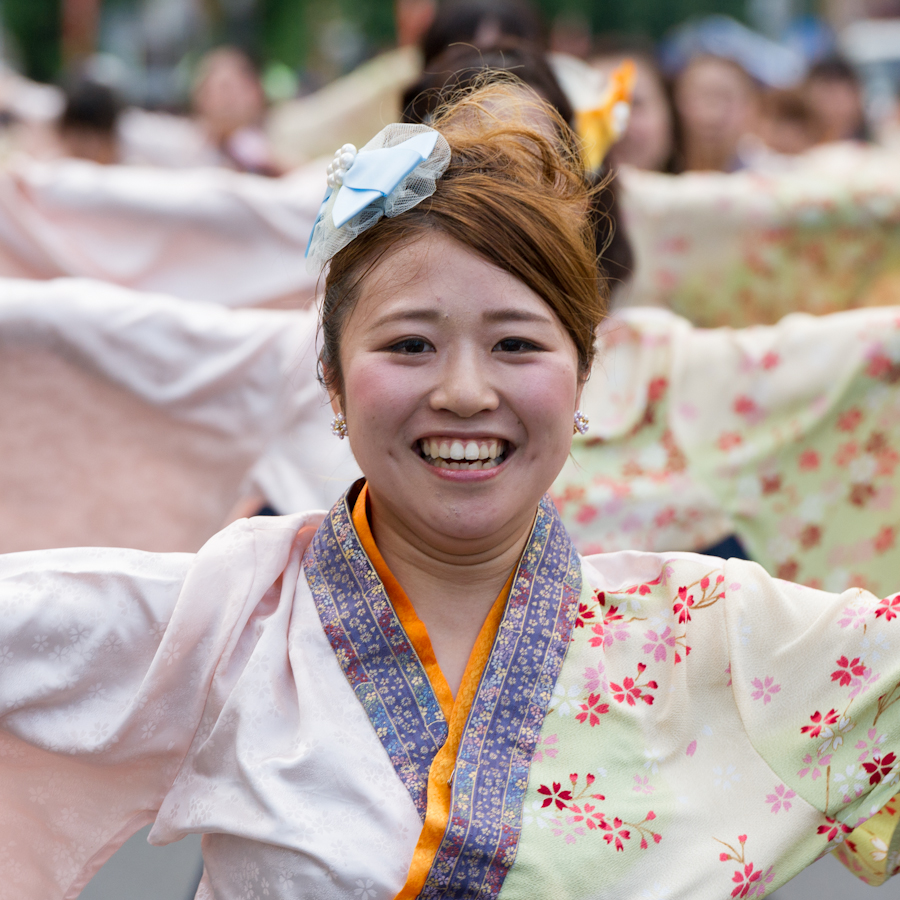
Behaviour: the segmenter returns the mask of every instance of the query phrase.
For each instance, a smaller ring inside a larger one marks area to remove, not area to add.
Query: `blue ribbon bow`
[[[360,152],[344,177],[333,206],[332,215],[335,227],[340,228],[368,206],[392,193],[410,173],[430,156],[437,141],[438,133],[433,131],[416,135],[400,144],[392,147]]]

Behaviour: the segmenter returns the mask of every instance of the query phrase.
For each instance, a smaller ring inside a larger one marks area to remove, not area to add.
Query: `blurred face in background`
[[[763,96],[762,100],[758,134],[769,149],[781,154],[792,155],[803,153],[817,143],[819,131],[816,119],[802,92],[797,90],[772,90]]]
[[[731,61],[707,56],[692,60],[678,78],[675,88],[675,103],[682,127],[686,169],[728,171],[734,166],[740,137],[754,130],[758,109],[758,93],[752,80],[739,66]]]
[[[435,0],[395,0],[394,9],[397,42],[399,46],[413,46],[418,44],[433,22],[437,5]]]
[[[222,141],[239,129],[259,124],[265,113],[265,96],[258,76],[249,59],[239,50],[232,48],[220,48],[207,55],[201,63],[193,94],[193,110],[214,140]]]
[[[668,97],[660,75],[648,61],[639,56],[633,57],[636,67],[636,77],[633,91],[631,112],[625,133],[610,151],[608,158],[611,166],[630,165],[643,170],[664,171],[672,155],[674,147],[674,118]],[[597,58],[592,64],[607,75],[629,56]]]
[[[863,101],[859,85],[850,80],[837,77],[813,76],[807,82],[804,92],[806,101],[809,105],[819,125],[822,141],[833,141],[853,139],[859,136],[864,126],[864,114]]]

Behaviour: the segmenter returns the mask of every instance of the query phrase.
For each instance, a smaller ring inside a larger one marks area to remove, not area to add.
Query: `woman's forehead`
[[[542,316],[549,322],[556,318],[549,306],[534,291],[521,281],[454,240],[437,232],[403,245],[382,259],[362,281],[358,304],[352,316],[366,319],[370,324],[388,315],[402,315],[411,309],[433,312],[432,317],[451,314],[478,313],[495,318],[500,309],[530,311],[531,317]]]

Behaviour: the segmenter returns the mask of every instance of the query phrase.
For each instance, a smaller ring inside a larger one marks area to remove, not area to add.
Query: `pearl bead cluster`
[[[357,149],[353,144],[347,143],[342,146],[335,154],[333,161],[327,166],[327,183],[329,187],[333,189],[342,184],[344,177],[353,164],[357,154]]]

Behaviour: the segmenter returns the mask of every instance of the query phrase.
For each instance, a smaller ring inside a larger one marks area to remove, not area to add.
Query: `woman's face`
[[[334,400],[345,412],[352,450],[368,482],[377,520],[381,508],[418,540],[445,553],[481,552],[530,527],[537,504],[560,470],[571,447],[574,413],[580,392],[576,346],[551,308],[523,283],[437,232],[404,246],[381,261],[367,277],[340,340],[344,395]]]
[[[631,110],[626,131],[611,149],[609,156],[610,163],[615,167],[625,164],[644,170],[663,171],[673,151],[674,140],[672,111],[662,83],[657,73],[638,57],[636,61],[636,73],[631,102]],[[593,64],[608,75],[622,62],[623,58],[599,59]]]

